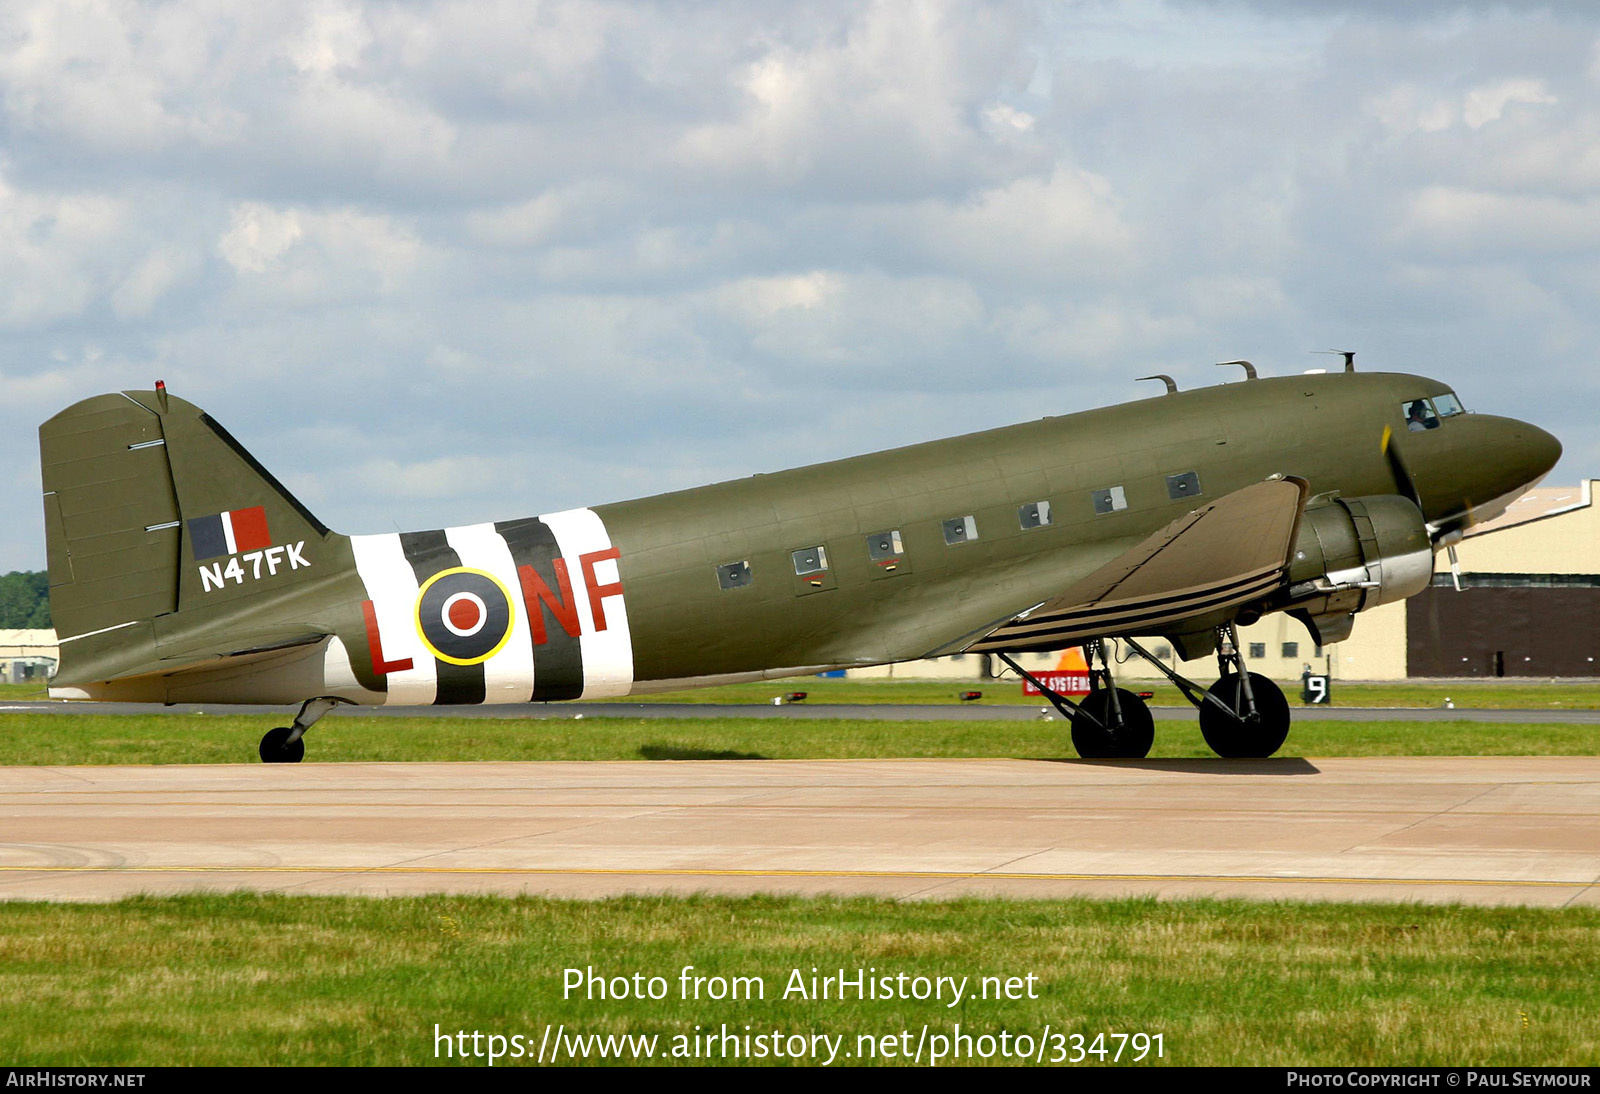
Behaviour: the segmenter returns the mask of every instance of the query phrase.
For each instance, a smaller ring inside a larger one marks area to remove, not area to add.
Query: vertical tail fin
[[[73,662],[96,661],[95,672],[137,671],[132,662],[152,659],[161,640],[163,618],[193,608],[241,610],[313,576],[303,548],[333,535],[215,421],[196,407],[159,389],[97,396],[71,406],[40,426],[40,439],[51,606],[62,649],[62,675],[72,675]],[[120,654],[108,658],[106,644],[93,636],[134,628],[116,637]]]

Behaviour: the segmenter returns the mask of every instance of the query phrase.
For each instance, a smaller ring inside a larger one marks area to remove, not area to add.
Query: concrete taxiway
[[[594,897],[625,892],[868,893],[904,898],[1150,894],[1600,906],[1600,758],[1497,757],[1110,761],[934,760],[262,765],[0,768],[0,898],[102,901],[132,893],[231,889],[384,895],[447,891]]]

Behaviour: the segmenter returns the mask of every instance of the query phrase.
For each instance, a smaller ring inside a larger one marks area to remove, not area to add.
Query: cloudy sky
[[[1224,378],[1210,362],[1248,356],[1268,375],[1327,365],[1309,350],[1356,348],[1362,367],[1423,372],[1453,382],[1470,408],[1525,416],[1557,432],[1568,449],[1552,483],[1600,474],[1594,416],[1600,337],[1600,17],[1593,5],[1161,0],[1024,3],[620,3],[7,0],[0,26],[0,570],[43,568],[36,425],[78,398],[156,381],[208,409],[330,525],[354,533],[466,523],[630,497],[1154,394],[1132,378],[1161,370],[1194,387]]]

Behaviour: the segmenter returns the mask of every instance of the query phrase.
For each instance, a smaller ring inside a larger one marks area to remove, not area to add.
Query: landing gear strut
[[[1281,690],[1270,678],[1248,671],[1239,648],[1236,626],[1231,623],[1219,629],[1218,656],[1220,679],[1203,693],[1194,683],[1178,675],[1132,640],[1125,640],[1129,647],[1164,674],[1199,711],[1200,728],[1208,745],[1220,756],[1227,758],[1261,758],[1271,756],[1285,743],[1291,719],[1289,703]]]
[[[1238,650],[1236,628],[1229,623],[1226,639],[1219,644],[1218,657],[1220,677],[1207,694],[1220,702],[1202,705],[1199,710],[1200,727],[1207,744],[1220,756],[1227,758],[1259,758],[1272,756],[1285,742],[1291,720],[1290,707],[1281,689],[1270,678],[1248,671]]]
[[[266,733],[261,740],[258,749],[260,759],[266,763],[300,763],[305,755],[304,733],[337,705],[349,703],[350,700],[334,697],[319,697],[308,700],[304,703],[291,726],[274,728]]]
[[[1074,748],[1082,758],[1144,758],[1153,743],[1153,717],[1143,699],[1133,692],[1115,686],[1103,643],[1096,640],[1084,644],[1085,658],[1089,666],[1090,693],[1077,703],[1048,687],[1004,653],[996,654],[1002,661],[1035,686],[1070,722]],[[1097,658],[1101,667],[1094,667]]]

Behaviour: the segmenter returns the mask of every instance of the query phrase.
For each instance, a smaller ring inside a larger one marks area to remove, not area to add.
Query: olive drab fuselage
[[[64,411],[41,428],[53,602],[61,603],[62,663],[51,693],[64,697],[295,703],[322,694],[364,703],[425,704],[575,699],[907,660],[953,650],[1062,591],[1195,507],[1279,475],[1305,481],[1310,498],[1300,533],[1328,558],[1286,567],[1280,590],[1257,610],[1312,603],[1317,568],[1363,566],[1360,533],[1341,541],[1314,509],[1338,500],[1415,496],[1428,559],[1441,523],[1495,512],[1553,466],[1560,446],[1540,429],[1512,419],[1464,412],[1447,385],[1415,375],[1335,372],[1231,383],[642,499],[436,531],[344,537],[320,524],[207,415],[165,392],[101,396]],[[1372,606],[1322,591],[1322,619]],[[1340,517],[1365,529],[1372,519],[1348,504]],[[1417,421],[1419,399],[1433,420]],[[1181,633],[1182,619],[1157,633]]]

